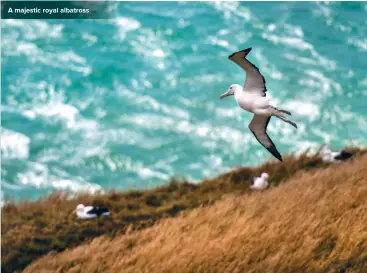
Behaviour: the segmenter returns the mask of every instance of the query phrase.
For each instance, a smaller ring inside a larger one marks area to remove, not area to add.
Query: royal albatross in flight
[[[238,106],[245,110],[254,114],[253,118],[249,124],[249,128],[260,143],[274,156],[279,160],[282,161],[282,157],[281,155],[268,135],[266,131],[267,127],[272,116],[274,116],[290,124],[294,127],[297,128],[296,124],[288,119],[286,115],[292,115],[289,111],[277,109],[269,104],[269,98],[266,97],[266,82],[264,77],[256,66],[246,59],[246,57],[252,48],[247,48],[247,49],[236,52],[227,57],[242,68],[246,73],[246,79],[244,87],[237,84],[231,85],[227,91],[220,96],[220,100],[233,94],[238,105]]]

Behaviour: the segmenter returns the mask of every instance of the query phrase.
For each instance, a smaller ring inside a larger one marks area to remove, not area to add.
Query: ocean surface
[[[172,177],[184,177],[192,181],[199,181],[235,167],[256,165],[273,157],[256,140],[247,127],[252,115],[239,109],[232,97],[220,100],[218,96],[234,83],[244,84],[245,73],[227,58],[232,52],[250,47],[254,48],[248,58],[260,69],[267,81],[268,94],[276,105],[293,112],[292,118],[299,126],[298,130],[273,118],[268,128],[269,134],[281,153],[300,152],[327,142],[335,150],[349,144],[366,146],[367,139],[367,2],[357,2],[121,2],[111,4],[111,18],[104,20],[3,20],[1,24],[2,37],[1,110],[1,177],[3,198],[14,200],[35,199],[57,190],[66,190],[72,193],[151,188],[165,183]]]

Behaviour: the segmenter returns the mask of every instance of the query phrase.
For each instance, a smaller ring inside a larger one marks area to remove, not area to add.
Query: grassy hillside
[[[130,231],[138,230],[151,226],[160,219],[175,216],[181,211],[211,204],[218,200],[248,192],[253,176],[257,176],[263,171],[268,172],[273,186],[285,181],[303,170],[319,170],[328,166],[316,156],[312,157],[301,156],[299,159],[289,156],[284,159],[284,164],[279,162],[268,162],[256,168],[240,168],[214,178],[206,180],[198,184],[192,184],[187,182],[171,181],[168,185],[147,191],[113,192],[104,195],[92,196],[85,195],[70,199],[61,194],[55,194],[35,202],[25,202],[18,204],[9,203],[2,208],[2,272],[9,273],[23,269],[34,260],[48,253],[53,253],[77,246],[101,235],[112,237],[125,233],[128,227]],[[111,208],[111,217],[89,221],[80,221],[71,213],[78,203],[101,205],[105,205]],[[358,157],[367,151],[363,150],[352,149],[351,151]]]
[[[31,265],[23,272],[30,273],[63,272],[67,273],[128,272],[144,272],[155,273],[173,272],[178,273],[209,272],[283,272],[315,272],[367,272],[367,155],[351,162],[334,166],[315,172],[299,172],[286,183],[266,191],[226,198],[211,206],[188,211],[173,219],[166,219],[150,228],[140,231],[118,236],[112,240],[105,236],[95,239],[89,243],[56,255],[47,255]]]

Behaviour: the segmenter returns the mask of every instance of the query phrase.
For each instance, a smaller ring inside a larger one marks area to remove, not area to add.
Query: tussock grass
[[[91,242],[55,255],[47,255],[25,269],[24,273],[44,273],[48,272],[83,273],[111,272],[187,273],[280,272],[284,273],[299,272],[306,273],[347,272],[362,273],[367,271],[367,154],[357,160],[314,172],[300,172],[286,183],[266,191],[228,198],[215,203],[214,205],[185,212],[173,219],[165,219],[150,228],[118,236],[112,240],[104,236],[95,239]]]
[[[328,164],[323,163],[318,156],[308,157],[303,155],[298,158],[291,156],[285,156],[284,163],[276,162],[267,162],[256,168],[239,168],[212,179],[208,179],[198,184],[192,184],[186,181],[171,180],[167,185],[151,190],[144,191],[114,192],[96,196],[82,195],[69,200],[65,195],[59,193],[51,195],[36,202],[8,203],[2,209],[2,272],[9,273],[23,269],[37,258],[49,253],[50,257],[56,253],[88,242],[92,239],[104,234],[106,238],[111,238],[151,226],[160,219],[176,216],[181,211],[209,205],[220,199],[231,199],[235,196],[248,192],[253,176],[257,176],[264,171],[268,172],[273,186],[283,182],[299,172],[325,168]],[[86,221],[80,221],[71,213],[78,203],[109,206],[111,213],[111,217]],[[214,233],[222,237],[219,231],[226,226],[218,223],[218,229],[211,229],[209,234]],[[137,243],[130,243],[122,253],[130,252],[137,247]],[[357,157],[366,152],[366,150],[350,149]],[[111,269],[96,271],[79,271],[83,272],[117,272]],[[125,271],[128,272],[144,272],[144,269],[136,271]],[[202,232],[201,236],[207,237],[209,235]],[[111,256],[116,257],[121,254],[116,253]],[[256,197],[265,200],[260,194]],[[255,209],[261,211],[261,205]],[[183,242],[192,240],[183,238]],[[164,249],[164,245],[155,247]],[[204,272],[196,269],[195,272]],[[269,200],[269,205],[274,201]],[[176,260],[171,262],[176,265]],[[262,210],[266,210],[265,204]],[[322,245],[318,249],[324,249]],[[76,262],[70,262],[70,266]],[[205,268],[205,262],[201,267]],[[52,260],[57,264],[56,260]]]

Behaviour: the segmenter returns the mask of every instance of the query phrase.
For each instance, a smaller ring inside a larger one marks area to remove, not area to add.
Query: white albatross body
[[[90,206],[84,206],[83,204],[79,204],[75,210],[75,212],[78,218],[81,219],[91,219],[96,218],[100,216],[105,216],[109,215],[109,212],[107,208]]]
[[[282,162],[282,157],[276,148],[274,144],[266,132],[267,127],[270,120],[271,116],[275,116],[280,119],[290,124],[297,129],[297,125],[293,122],[287,119],[287,115],[292,115],[289,111],[277,109],[270,104],[269,99],[266,95],[266,83],[265,79],[257,67],[246,59],[247,54],[251,51],[251,47],[234,53],[227,57],[242,68],[246,73],[246,79],[244,87],[237,84],[231,85],[229,89],[219,97],[221,99],[227,96],[234,95],[236,101],[239,107],[249,112],[254,113],[254,117],[248,126],[258,141],[262,145],[275,157]]]
[[[234,94],[236,102],[237,102],[238,106],[247,111],[250,112],[261,115],[267,114],[271,115],[268,112],[269,102],[270,102],[268,97],[259,97],[258,94],[257,94],[250,91],[248,92],[237,92]]]
[[[250,186],[250,189],[255,190],[262,190],[266,189],[269,185],[268,181],[267,180],[269,176],[267,173],[262,173],[260,177],[255,177],[253,181],[253,185]]]

